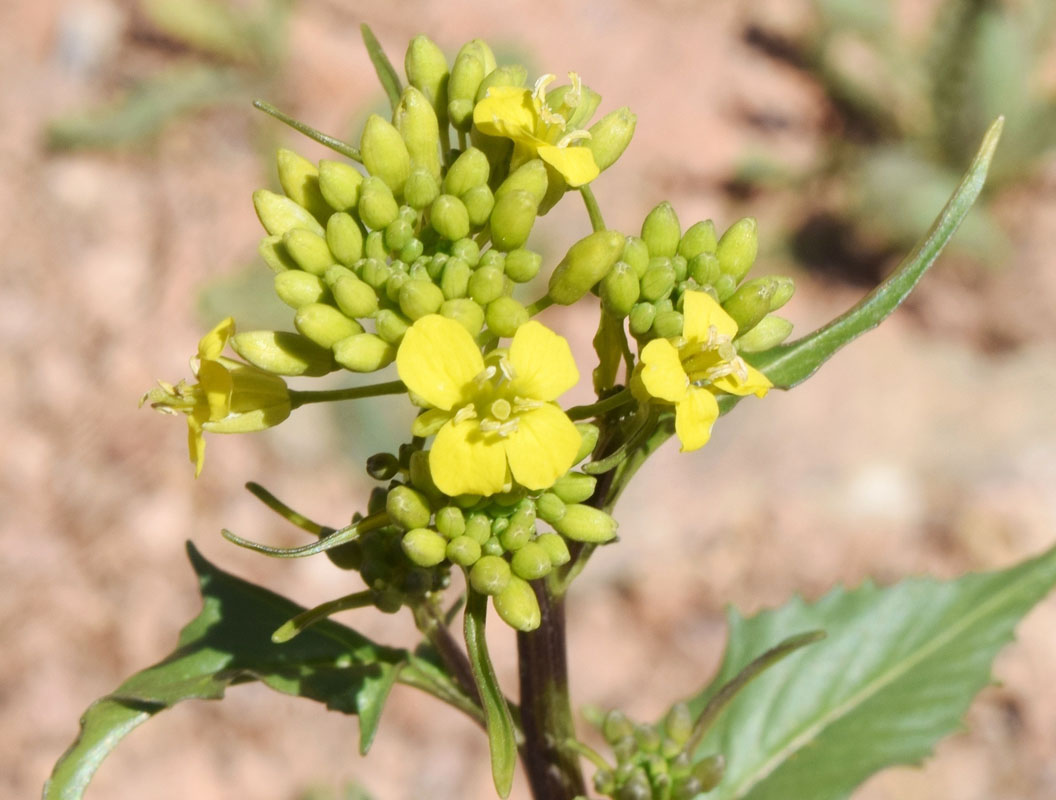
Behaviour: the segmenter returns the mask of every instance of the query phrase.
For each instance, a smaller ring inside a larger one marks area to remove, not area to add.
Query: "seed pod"
[[[446,558],[447,541],[436,532],[427,528],[416,528],[407,532],[401,539],[401,548],[410,560],[421,567],[431,567],[439,564]]]
[[[402,285],[399,291],[399,303],[400,309],[409,319],[413,321],[427,315],[436,313],[444,301],[444,295],[440,288],[433,283],[423,280],[411,279]]]
[[[351,266],[362,257],[364,241],[362,231],[357,221],[349,214],[345,212],[336,212],[327,221],[325,238],[330,251],[338,262],[347,266]]]
[[[487,158],[483,152],[477,148],[469,147],[453,162],[443,180],[443,192],[453,195],[459,196],[478,186],[486,184],[489,176],[489,164]]]
[[[437,116],[433,107],[424,94],[413,85],[404,89],[399,103],[394,113],[394,125],[402,137],[412,164],[426,168],[438,182],[441,178],[440,140]]]
[[[786,319],[772,315],[768,315],[743,335],[737,337],[734,342],[739,353],[748,353],[763,352],[782,343],[792,332],[793,324]]]
[[[649,302],[640,302],[633,307],[629,315],[628,326],[630,331],[634,336],[639,337],[643,336],[651,330],[656,316],[656,310],[654,305]]]
[[[354,211],[358,205],[360,189],[364,179],[363,175],[354,167],[342,162],[324,159],[319,162],[319,175],[318,180],[321,193],[326,202],[337,211]]]
[[[378,115],[372,114],[365,123],[360,143],[360,150],[363,162],[370,175],[378,177],[389,187],[394,195],[401,195],[404,185],[410,173],[411,165],[410,155],[401,135],[394,125]]]
[[[450,505],[437,510],[435,523],[437,528],[440,533],[450,540],[460,537],[466,533],[466,521],[462,510],[456,506]]]
[[[763,277],[748,281],[741,285],[722,305],[727,314],[737,322],[739,333],[745,333],[749,331],[769,313],[772,299],[778,287],[777,279],[769,277]]]
[[[568,252],[552,273],[549,282],[549,295],[557,304],[568,305],[575,302],[585,295],[596,284],[602,280],[620,257],[625,243],[625,236],[615,231],[604,230],[592,233],[572,245]]]
[[[390,490],[386,498],[386,511],[392,523],[406,530],[423,527],[428,524],[431,514],[431,510],[427,499],[424,494],[410,487],[401,485]]]
[[[616,534],[617,523],[615,519],[605,512],[590,506],[579,504],[572,504],[565,507],[565,512],[560,519],[550,523],[559,533],[572,540],[590,543],[604,543],[612,540]]]
[[[623,261],[617,261],[600,283],[599,290],[603,306],[608,313],[618,318],[626,317],[640,296],[640,286],[639,281],[632,267]]]
[[[329,349],[340,340],[363,332],[363,327],[332,306],[321,303],[311,303],[299,307],[293,323],[299,332],[320,346]]]
[[[525,283],[534,279],[540,269],[543,257],[538,253],[522,248],[518,248],[507,253],[504,262],[504,272],[513,281],[517,283]]]
[[[314,164],[291,150],[281,148],[277,153],[277,161],[279,182],[286,196],[301,206],[319,220],[325,220],[333,210],[320,192],[319,173]]]
[[[422,92],[435,108],[446,108],[446,86],[449,73],[446,59],[442,51],[433,41],[423,34],[419,34],[412,39],[406,52],[404,64],[407,77],[410,84]]]
[[[684,323],[684,316],[679,312],[674,310],[670,310],[656,314],[652,328],[653,333],[660,338],[676,338],[682,335]]]
[[[301,269],[313,275],[323,275],[328,268],[335,263],[335,259],[323,237],[315,233],[302,229],[296,228],[287,232],[283,238],[283,244],[288,254]]]
[[[277,295],[284,303],[296,309],[308,304],[320,302],[328,296],[329,292],[321,279],[317,276],[298,270],[290,270],[276,274],[274,280],[274,288]]]
[[[632,139],[637,119],[636,115],[626,106],[609,113],[588,129],[592,136],[583,143],[589,148],[600,171],[606,170],[621,156]]]
[[[372,175],[364,179],[360,192],[358,208],[359,217],[367,227],[375,231],[380,231],[397,218],[399,213],[399,207],[392,192],[387,183],[380,178]]]
[[[375,315],[375,330],[380,337],[394,346],[398,346],[409,327],[411,322],[400,314],[390,309],[382,309]]]
[[[717,236],[713,222],[709,219],[694,223],[683,235],[678,247],[677,253],[682,256],[688,261],[703,253],[715,254],[717,244]]]
[[[600,434],[599,428],[595,424],[584,422],[578,422],[574,425],[581,436],[581,443],[572,464],[578,463],[592,453],[597,444]]]
[[[485,306],[503,295],[505,287],[505,277],[503,271],[495,267],[483,267],[473,272],[468,283],[468,292],[470,297],[481,306]]]
[[[496,203],[508,193],[515,191],[523,191],[528,193],[533,199],[537,207],[546,195],[548,180],[546,167],[542,159],[536,158],[525,163],[509,174],[495,192]]]
[[[657,205],[647,216],[643,223],[641,237],[645,242],[652,257],[662,256],[671,257],[675,255],[681,238],[680,224],[676,213],[669,202],[665,201]]]
[[[469,582],[473,589],[481,594],[496,595],[507,587],[512,576],[509,564],[502,557],[494,555],[482,555],[469,572]]]
[[[537,599],[533,589],[526,581],[515,575],[511,575],[508,584],[493,599],[494,608],[501,618],[514,629],[524,632],[532,631],[539,627],[541,620],[541,614]]]
[[[566,512],[566,506],[554,492],[544,492],[535,500],[536,512],[538,517],[553,526],[562,519]]]
[[[262,239],[258,247],[258,252],[268,266],[275,274],[291,269],[300,269],[286,251],[283,245],[281,236],[268,236]]]
[[[523,304],[509,296],[503,296],[494,300],[487,305],[485,317],[488,328],[493,333],[501,337],[512,337],[519,327],[529,321],[529,314]]]
[[[281,236],[293,228],[303,228],[323,236],[324,229],[317,219],[305,209],[289,198],[261,188],[253,193],[254,208],[260,221],[267,232],[271,235]]]
[[[351,371],[359,373],[369,373],[381,369],[395,361],[396,348],[376,335],[369,333],[361,333],[339,341],[333,347],[334,358],[342,366]]]
[[[522,247],[527,240],[537,216],[538,206],[532,195],[525,191],[511,191],[496,200],[494,208],[490,216],[490,222],[493,244],[498,250],[507,251]]]
[[[566,564],[572,559],[567,545],[565,541],[560,535],[553,533],[543,533],[538,536],[534,542],[545,551],[550,562],[554,566],[560,566]]]
[[[596,477],[576,472],[569,472],[559,478],[550,490],[566,503],[581,503],[589,499],[593,494],[597,481]]]
[[[511,559],[511,569],[515,575],[525,580],[535,580],[549,574],[552,569],[552,565],[546,550],[536,542],[528,542],[514,553]]]
[[[687,270],[688,276],[701,286],[713,285],[721,273],[718,258],[712,253],[705,252],[692,257],[687,264]]]
[[[756,219],[747,216],[733,224],[722,236],[717,244],[716,251],[722,273],[729,275],[734,279],[735,284],[740,282],[749,271],[754,263],[758,248],[758,236]]]
[[[468,213],[462,202],[455,195],[441,194],[432,204],[430,210],[430,225],[444,238],[452,241],[460,239],[468,235],[470,228]]]
[[[231,339],[231,345],[234,351],[251,364],[276,375],[289,376],[308,376],[315,377],[328,374],[336,367],[330,351],[319,346],[305,337],[294,333],[259,330],[236,333]]]
[[[446,300],[440,308],[440,315],[458,322],[474,337],[480,334],[484,324],[485,318],[484,312],[480,305],[468,298]]]
[[[482,184],[471,189],[459,196],[466,208],[470,224],[475,229],[482,227],[489,219],[495,207],[495,198],[488,184]]]
[[[447,557],[451,562],[460,566],[468,567],[476,563],[482,556],[481,545],[469,536],[461,535],[450,541],[447,545],[446,551]]]

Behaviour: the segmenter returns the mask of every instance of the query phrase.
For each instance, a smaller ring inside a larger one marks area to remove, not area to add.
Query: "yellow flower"
[[[508,349],[494,350],[485,360],[473,338],[460,323],[435,314],[418,319],[404,335],[396,358],[398,373],[418,404],[430,408],[417,418],[412,429],[415,436],[437,435],[429,455],[430,472],[437,487],[447,495],[472,494],[489,495],[511,489],[511,479],[531,491],[548,488],[571,467],[582,440],[573,423],[553,401],[576,383],[579,375],[566,340],[533,320],[518,328]]]
[[[515,145],[510,167],[512,171],[525,162],[538,157],[560,174],[569,186],[575,187],[588,183],[598,176],[599,169],[589,148],[575,145],[576,141],[590,137],[589,131],[581,130],[566,131],[567,117],[548,107],[545,101],[545,89],[556,77],[551,74],[540,77],[532,91],[513,87],[490,87],[481,101],[476,104],[473,117],[474,125],[484,134],[512,139]],[[566,95],[560,111],[569,114],[578,103],[581,93],[579,76],[570,72],[573,88]]]
[[[764,375],[743,361],[732,342],[737,332],[737,324],[710,295],[702,292],[687,292],[684,296],[684,335],[676,340],[656,339],[648,343],[641,352],[640,382],[651,397],[675,404],[676,430],[684,452],[694,450],[706,444],[719,411],[716,394],[725,393],[741,396],[752,394],[763,397],[773,385]]]
[[[191,369],[198,381],[192,386],[181,380],[176,386],[159,381],[159,387],[151,390],[141,399],[141,403],[150,402],[153,408],[166,413],[182,413],[187,415],[190,460],[194,463],[196,477],[200,474],[204,463],[204,432],[231,433],[258,431],[278,424],[287,418],[291,411],[291,400],[285,382],[277,376],[256,367],[226,358],[220,355],[234,331],[234,319],[226,318],[199,341],[197,358],[191,360]]]

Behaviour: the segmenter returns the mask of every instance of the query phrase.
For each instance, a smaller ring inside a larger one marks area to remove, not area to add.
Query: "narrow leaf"
[[[923,240],[892,274],[853,308],[829,324],[805,337],[759,354],[745,355],[745,359],[765,374],[780,388],[790,388],[811,376],[825,361],[846,344],[879,324],[902,303],[951,238],[979,195],[1002,130],[1004,119],[999,117],[990,127],[970,168]]]
[[[487,596],[469,589],[464,620],[464,635],[474,679],[482,701],[489,741],[493,778],[496,790],[501,797],[507,798],[511,790],[516,756],[516,740],[511,713],[505,697],[498,683],[490,658],[485,637],[485,623],[487,608]]]
[[[398,74],[367,23],[362,23],[361,28],[362,37],[372,63],[379,79],[387,95],[394,113],[399,103],[402,92],[402,86]]]
[[[910,579],[886,589],[868,584],[854,590],[837,589],[813,604],[798,600],[747,619],[731,610],[729,643],[719,675],[690,705],[697,713],[755,657],[794,630],[825,629],[827,639],[791,655],[743,689],[705,736],[696,755],[722,753],[727,765],[724,779],[709,797],[713,800],[784,800],[801,797],[813,800],[842,800],[870,775],[889,765],[919,763],[942,737],[955,731],[973,696],[991,681],[991,663],[1001,647],[1011,640],[1016,623],[1056,585],[1056,549],[1004,571],[968,575],[957,580]]]

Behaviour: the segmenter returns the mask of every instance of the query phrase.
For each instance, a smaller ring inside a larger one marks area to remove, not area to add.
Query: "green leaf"
[[[493,778],[496,790],[501,797],[507,798],[511,790],[516,758],[516,738],[510,709],[496,677],[489,655],[485,635],[485,623],[487,608],[487,596],[469,589],[464,619],[464,635],[473,676],[482,700],[489,743]]]
[[[124,736],[158,712],[187,699],[220,699],[228,686],[258,679],[277,691],[323,702],[331,709],[360,716],[360,750],[365,753],[375,735],[381,708],[402,666],[412,657],[404,650],[380,646],[347,627],[328,620],[317,623],[288,644],[272,644],[272,631],[305,609],[287,599],[215,568],[188,542],[188,554],[198,576],[203,602],[202,612],[181,631],[177,649],[164,660],[130,677],[113,693],[93,703],[82,718],[79,737],[58,762],[44,790],[44,800],[74,800],[81,797],[98,766]]]
[[[846,344],[879,324],[902,303],[948,242],[980,193],[1003,126],[1003,118],[998,118],[990,127],[970,168],[923,240],[892,274],[853,308],[827,325],[803,338],[758,354],[745,354],[745,359],[769,377],[777,387],[789,388],[810,377],[825,361]]]
[[[840,800],[875,771],[893,764],[919,764],[940,738],[956,730],[973,696],[991,681],[990,664],[1002,646],[1011,640],[1016,623],[1056,585],[1056,548],[1004,571],[968,575],[957,580],[910,579],[886,589],[867,584],[854,590],[837,589],[811,605],[798,598],[781,608],[746,619],[731,610],[729,640],[721,669],[711,685],[690,704],[698,713],[728,680],[739,673],[752,659],[792,633],[824,628],[828,638],[784,659],[741,691],[703,739],[698,756],[721,752],[726,758],[726,774],[708,800],[786,800],[790,798]]]
[[[372,63],[379,79],[388,97],[393,111],[395,111],[400,101],[402,90],[400,78],[369,26],[364,22],[361,26],[362,37]]]

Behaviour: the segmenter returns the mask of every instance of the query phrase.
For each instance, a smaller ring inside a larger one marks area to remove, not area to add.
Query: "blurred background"
[[[220,527],[279,545],[300,540],[241,488],[255,479],[310,516],[334,525],[362,507],[369,484],[361,460],[407,430],[379,401],[337,409],[308,407],[274,430],[248,437],[212,437],[202,478],[186,460],[184,424],[135,407],[155,378],[179,379],[201,333],[230,312],[242,326],[290,326],[255,250],[261,234],[249,197],[254,188],[275,186],[274,147],[290,146],[313,160],[329,154],[249,106],[259,96],[324,131],[357,139],[360,122],[385,104],[357,31],[367,21],[397,65],[411,36],[425,31],[451,55],[470,37],[484,36],[504,61],[523,60],[531,73],[576,71],[603,96],[601,114],[627,103],[639,116],[636,138],[622,160],[594,185],[609,225],[633,233],[658,200],[672,200],[684,225],[710,216],[721,229],[747,213],[760,218],[760,273],[791,273],[800,289],[786,311],[802,334],[845,309],[893,266],[940,208],[993,115],[1009,117],[987,194],[951,248],[903,309],[794,392],[742,403],[700,453],[680,457],[670,442],[646,467],[618,509],[622,542],[599,552],[570,596],[572,684],[574,699],[650,719],[706,682],[722,654],[726,603],[748,612],[874,576],[883,583],[927,571],[944,577],[1009,565],[1056,542],[1056,7],[1048,0],[759,0],[613,0],[603,3],[314,0],[39,0],[0,6],[3,124],[0,128],[0,299],[3,467],[0,471],[0,637],[0,795],[34,797],[91,701],[171,650],[179,627],[198,612],[198,598],[182,545],[189,537],[219,565],[310,606],[356,589],[325,558],[270,562],[223,542]],[[492,797],[484,740],[471,724],[411,689],[397,688],[368,760],[356,755],[356,720],[246,685],[220,703],[185,703],[134,732],[101,769],[88,797],[217,800],[230,797],[290,799]],[[922,769],[889,769],[854,795],[863,800],[934,798],[1038,800],[1056,795],[1056,597],[1033,612],[994,669],[998,681],[968,711],[966,732],[946,741]],[[589,224],[571,197],[537,226],[532,245],[555,261]],[[388,644],[413,643],[407,619],[349,612],[341,620]],[[516,692],[512,634],[495,629],[493,643],[502,679]],[[588,363],[589,319],[550,315]],[[587,400],[586,381],[570,402]]]

